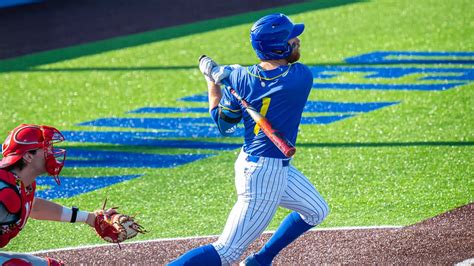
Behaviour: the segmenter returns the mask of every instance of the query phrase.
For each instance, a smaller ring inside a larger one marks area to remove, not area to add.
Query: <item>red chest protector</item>
[[[14,238],[22,229],[26,223],[30,214],[32,208],[36,186],[35,182],[31,185],[25,188],[24,184],[20,180],[17,176],[10,172],[0,169],[0,220],[0,232],[0,248],[6,246],[10,240]]]

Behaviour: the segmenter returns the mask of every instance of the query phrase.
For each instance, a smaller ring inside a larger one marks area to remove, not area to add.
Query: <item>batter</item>
[[[261,130],[246,112],[238,100],[227,90],[222,91],[219,85],[223,79],[246,100],[271,122],[274,128],[280,131],[291,143],[295,143],[303,110],[312,87],[313,77],[308,67],[298,62],[300,55],[300,41],[297,37],[304,31],[304,24],[294,24],[285,14],[272,14],[259,19],[252,27],[250,37],[252,45],[261,63],[248,67],[220,66],[209,58],[200,61],[200,68],[206,78],[208,86],[210,114],[223,135],[230,135],[235,129],[236,125],[242,118],[245,129],[245,141],[235,164],[235,183],[238,199],[230,213],[223,232],[215,243],[196,248],[186,253],[169,265],[228,265],[239,260],[246,249],[267,227],[279,206],[293,210],[283,221],[275,233],[260,251],[251,255],[241,262],[241,265],[270,265],[275,256],[285,247],[309,229],[321,223],[329,213],[328,205],[308,179],[292,165],[291,158],[286,158]]]

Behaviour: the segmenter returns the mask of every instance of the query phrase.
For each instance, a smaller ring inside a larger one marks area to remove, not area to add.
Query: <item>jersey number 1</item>
[[[261,115],[265,117],[268,110],[271,99],[271,98],[266,97],[262,99],[262,106],[260,112]],[[257,135],[260,129],[260,127],[257,123],[254,128],[254,134]]]

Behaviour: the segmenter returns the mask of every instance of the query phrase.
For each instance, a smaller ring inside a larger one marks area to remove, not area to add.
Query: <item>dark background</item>
[[[170,1],[148,0],[48,0],[42,2],[0,9],[0,59],[9,58],[42,51],[59,48],[136,33],[172,26],[185,24],[213,18],[222,17],[294,3],[303,2],[303,0],[267,0],[263,1],[247,0],[231,0],[227,1],[215,0],[198,1],[194,0],[176,0]]]

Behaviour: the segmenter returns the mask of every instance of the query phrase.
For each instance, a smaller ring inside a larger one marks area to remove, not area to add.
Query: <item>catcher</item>
[[[29,217],[39,220],[46,220],[75,223],[82,222],[94,227],[98,235],[108,242],[118,243],[144,232],[141,226],[134,221],[132,217],[118,213],[115,208],[104,210],[105,202],[103,209],[92,212],[81,211],[76,207],[69,208],[45,199],[35,198],[36,177],[46,173],[54,178],[58,185],[60,185],[59,175],[63,167],[66,156],[66,150],[54,148],[55,144],[64,141],[64,137],[56,128],[42,125],[21,124],[10,132],[2,146],[3,157],[0,163],[0,248],[5,247],[24,227]],[[50,258],[43,258],[27,254],[0,252],[0,265],[63,265],[62,261]]]

